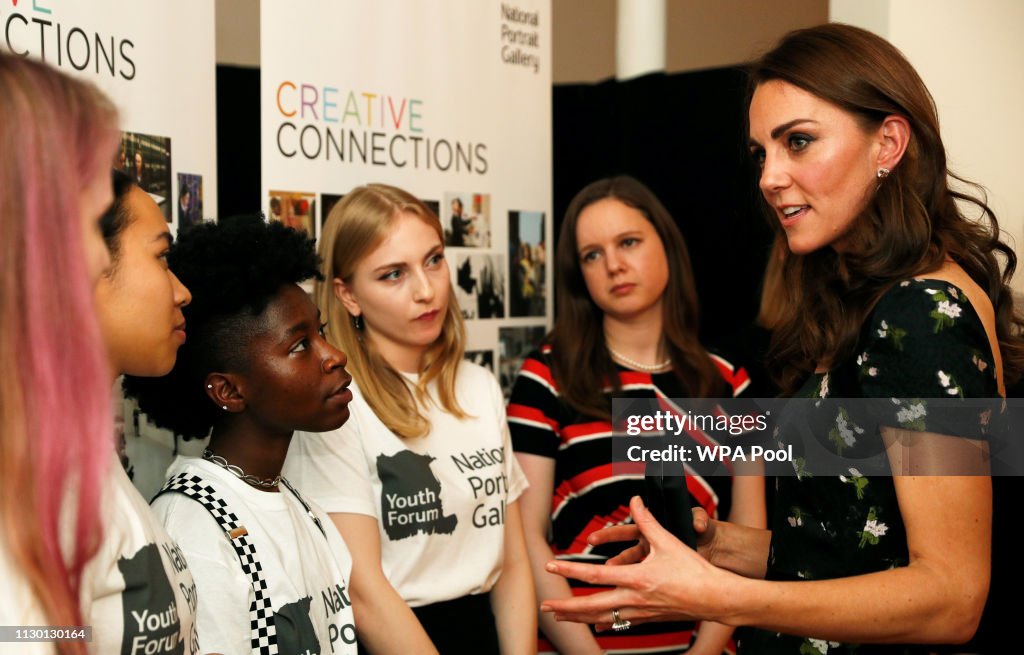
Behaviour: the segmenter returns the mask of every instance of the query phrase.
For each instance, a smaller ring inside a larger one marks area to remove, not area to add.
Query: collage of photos
[[[174,201],[172,195],[171,138],[123,131],[121,142],[116,161],[116,167],[131,176],[134,182],[156,202],[168,223],[172,221],[172,205]]]

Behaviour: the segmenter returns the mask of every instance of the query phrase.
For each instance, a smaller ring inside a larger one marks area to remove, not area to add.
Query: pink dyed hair
[[[79,603],[82,568],[97,550],[101,537],[99,502],[113,448],[109,373],[93,305],[93,292],[87,271],[79,201],[86,184],[109,174],[118,137],[115,108],[97,89],[40,63],[0,52],[0,184],[0,368],[4,377],[0,381],[0,546],[9,552],[50,623],[82,625]],[[61,525],[73,529],[73,542],[61,541]],[[62,646],[61,653],[85,652],[83,644]]]

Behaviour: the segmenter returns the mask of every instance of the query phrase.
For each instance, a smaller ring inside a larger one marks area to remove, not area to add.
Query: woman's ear
[[[353,317],[360,316],[362,312],[358,302],[355,297],[350,286],[345,283],[341,278],[333,278],[332,282],[332,286],[335,297],[342,303],[348,313]]]
[[[890,170],[894,170],[901,160],[909,144],[912,134],[908,120],[902,116],[893,114],[886,117],[879,128],[878,135],[880,146],[876,163],[878,168],[884,168]]]
[[[207,375],[205,382],[207,395],[215,405],[225,411],[236,413],[245,410],[245,401],[243,392],[235,376],[231,374],[219,373],[214,372]]]

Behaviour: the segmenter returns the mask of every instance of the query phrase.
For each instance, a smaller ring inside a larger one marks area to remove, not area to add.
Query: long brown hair
[[[323,229],[319,247],[323,279],[315,283],[314,298],[328,320],[327,339],[348,355],[348,367],[371,409],[390,430],[402,438],[424,436],[430,431],[430,424],[422,410],[428,401],[427,387],[433,381],[437,380],[438,396],[443,409],[459,418],[468,416],[458,403],[455,393],[455,377],[464,352],[465,328],[454,292],[450,290],[447,311],[439,338],[426,353],[418,381],[412,391],[403,376],[392,368],[355,325],[351,316],[333,291],[333,279],[338,278],[349,284],[358,264],[383,241],[395,219],[402,213],[412,213],[432,227],[443,241],[443,232],[438,216],[418,199],[402,189],[382,184],[370,184],[353,190],[334,206]]]
[[[663,297],[663,337],[677,375],[683,387],[691,397],[708,397],[719,395],[725,384],[715,365],[698,341],[699,316],[697,296],[689,254],[684,240],[669,212],[649,189],[636,179],[628,176],[617,176],[596,181],[583,188],[571,201],[560,230],[555,259],[555,272],[558,308],[553,329],[546,340],[552,345],[552,373],[559,387],[562,398],[568,405],[585,414],[610,419],[610,408],[604,392],[608,386],[617,394],[621,389],[617,372],[606,344],[603,329],[603,313],[588,293],[581,269],[576,234],[579,217],[585,208],[602,199],[613,198],[641,212],[652,225],[662,241],[668,259],[669,279]]]
[[[995,311],[997,333],[1007,382],[1018,379],[1024,366],[1024,343],[1019,336],[1023,321],[1014,311],[1009,283],[1016,265],[1016,255],[1000,238],[998,223],[980,188],[949,171],[933,99],[922,80],[900,51],[878,35],[849,25],[829,24],[791,32],[751,67],[750,97],[759,84],[776,79],[800,88],[852,114],[866,131],[876,129],[888,115],[900,115],[910,123],[911,139],[901,161],[878,188],[852,226],[847,247],[841,254],[828,247],[803,256],[786,255],[782,273],[785,287],[798,290],[799,310],[789,313],[775,331],[768,363],[783,389],[791,393],[819,362],[834,362],[851,354],[864,321],[884,292],[896,282],[938,269],[949,256],[988,294]],[[977,222],[965,219],[956,201],[975,206],[981,216]],[[949,177],[973,188],[978,195],[949,188]],[[780,239],[782,228],[765,200],[763,206]]]

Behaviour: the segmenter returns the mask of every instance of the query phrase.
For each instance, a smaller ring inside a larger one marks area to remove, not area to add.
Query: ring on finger
[[[613,621],[612,625],[612,629],[618,632],[626,630],[631,626],[631,622],[628,619],[624,620],[621,618],[619,609],[612,609],[611,613]]]

